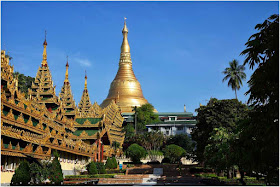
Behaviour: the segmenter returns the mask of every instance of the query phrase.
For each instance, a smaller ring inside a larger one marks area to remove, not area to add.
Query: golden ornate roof
[[[44,103],[46,106],[50,111],[55,110],[56,110],[59,105],[59,101],[58,98],[55,93],[55,88],[53,85],[52,77],[47,63],[47,53],[46,49],[47,45],[46,38],[43,47],[44,45],[43,58],[41,65],[38,69],[35,79],[35,80],[32,84],[31,89],[29,89],[29,94],[31,99],[35,99],[36,101],[40,103]]]
[[[85,75],[85,81],[83,93],[80,101],[78,106],[79,112],[79,117],[88,117],[92,115],[92,111],[90,109],[92,105],[91,104],[88,91],[87,86],[87,75]]]
[[[70,83],[68,77],[68,67],[69,69],[68,57],[67,59],[66,68],[65,79],[59,95],[59,97],[62,102],[62,103],[64,110],[63,115],[68,116],[66,117],[74,119],[75,115],[75,114],[77,111],[76,105],[72,94]]]
[[[149,102],[144,98],[142,91],[141,86],[134,74],[132,67],[132,63],[131,59],[130,48],[128,41],[128,31],[125,20],[124,25],[122,32],[123,36],[123,41],[121,47],[121,51],[119,63],[119,68],[114,80],[112,81],[109,92],[107,97],[100,106],[104,108],[109,105],[114,100],[121,109],[121,112],[132,112],[133,106],[140,106]]]

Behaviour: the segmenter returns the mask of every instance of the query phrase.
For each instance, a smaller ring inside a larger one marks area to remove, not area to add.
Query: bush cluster
[[[30,164],[25,160],[21,162],[20,163],[19,167],[16,169],[11,181],[11,185],[28,185],[30,182],[38,184],[42,183],[42,181],[47,179],[47,178],[53,183],[56,185],[60,185],[63,180],[63,176],[61,167],[60,163],[58,159],[59,154],[55,152],[54,154],[55,156],[54,160],[50,163],[51,162],[43,163],[33,162]]]
[[[30,181],[31,180],[30,171],[29,163],[26,161],[22,161],[19,166],[15,171],[15,173],[12,178],[11,183],[11,185],[28,185],[28,184]]]
[[[108,158],[105,165],[106,167],[106,169],[116,169],[118,166],[117,162],[115,157],[111,157],[113,158]]]
[[[146,150],[142,147],[137,144],[133,144],[131,145],[130,145],[126,151],[126,156],[128,156],[133,162],[134,163],[140,163],[140,159],[143,158],[145,158],[147,154]]]
[[[172,145],[168,145],[163,151],[164,152],[164,156],[165,158],[170,160],[170,163],[179,163],[181,158],[185,156],[186,156],[186,151],[181,147],[174,144],[170,144]]]

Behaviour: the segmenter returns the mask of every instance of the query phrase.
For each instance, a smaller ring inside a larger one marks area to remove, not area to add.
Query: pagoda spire
[[[47,44],[46,37],[47,33],[45,30],[45,40],[43,44],[44,48],[43,53],[43,59],[41,64],[43,65],[41,66],[47,66],[47,52],[46,47],[47,49]]]
[[[127,34],[128,36],[128,30],[126,24],[126,19],[128,18],[124,18],[124,26],[122,31],[123,37],[123,41],[121,47],[121,53],[130,53],[130,47],[128,41]]]
[[[87,89],[87,78],[86,69],[85,71],[85,82],[84,89]]]
[[[85,83],[82,97],[81,98],[80,102],[78,106],[79,112],[81,117],[87,117],[91,115],[91,111],[90,109],[92,105],[91,104],[88,92],[87,85],[87,75],[85,70]]]
[[[65,75],[65,79],[64,83],[69,82],[68,77],[68,70],[69,66],[68,61],[68,55],[67,57],[66,70]]]
[[[112,101],[117,101],[117,105],[120,107],[122,112],[132,112],[132,106],[140,106],[149,102],[144,98],[142,91],[141,86],[135,75],[133,71],[130,51],[130,47],[128,41],[128,31],[126,21],[126,17],[124,20],[124,26],[122,30],[123,39],[122,43],[119,64],[119,68],[114,80],[112,81],[109,92],[107,97],[100,106],[103,108],[107,107]]]
[[[35,80],[32,84],[31,89],[29,89],[29,92],[30,98],[37,98],[39,103],[45,104],[45,105],[50,112],[52,112],[57,109],[59,105],[59,101],[58,98],[55,93],[55,86],[53,86],[52,76],[47,63],[47,54],[46,49],[47,45],[46,36],[46,30],[45,32],[45,39],[43,44],[44,48],[43,53],[43,59],[41,63],[41,66],[39,67],[36,75]]]
[[[62,100],[63,107],[65,112],[62,114],[64,115],[68,118],[70,118],[74,119],[75,115],[76,106],[71,89],[70,83],[68,77],[68,70],[69,66],[68,59],[68,55],[67,57],[66,70],[64,83],[62,87],[61,91],[59,95],[61,102]]]

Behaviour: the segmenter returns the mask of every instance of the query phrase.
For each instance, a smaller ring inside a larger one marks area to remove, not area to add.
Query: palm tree
[[[235,95],[237,100],[237,95],[236,90],[239,90],[240,88],[240,84],[242,87],[242,80],[245,80],[246,78],[246,74],[244,73],[245,67],[242,65],[238,65],[238,61],[234,59],[233,61],[229,62],[230,67],[226,68],[222,73],[226,75],[222,80],[223,82],[229,79],[228,84],[228,86],[232,88],[232,90],[235,90]]]

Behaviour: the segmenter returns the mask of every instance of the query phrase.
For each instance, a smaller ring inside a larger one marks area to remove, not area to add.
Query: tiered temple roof
[[[92,115],[92,113],[90,109],[91,108],[91,104],[88,91],[87,86],[87,75],[85,75],[85,83],[83,92],[80,102],[78,106],[79,112],[79,117],[87,117]]]
[[[118,142],[121,147],[124,140],[124,134],[122,131],[122,125],[123,119],[120,113],[119,107],[113,102],[107,107],[102,109],[96,102],[91,106],[87,89],[87,76],[85,82],[85,87],[78,111],[75,105],[68,77],[68,71],[69,65],[67,60],[65,78],[59,99],[55,94],[53,83],[47,61],[46,48],[47,44],[46,39],[44,43],[43,59],[29,93],[29,97],[25,99],[25,94],[18,90],[18,82],[17,78],[13,76],[13,68],[9,63],[9,58],[5,53],[5,51],[1,51],[1,80],[2,84],[1,95],[1,138],[2,155],[21,157],[32,156],[36,158],[44,159],[50,157],[52,150],[58,150],[70,154],[78,155],[90,158],[96,158],[100,159],[104,156],[109,156],[115,152],[112,146],[114,141]],[[116,152],[121,153],[121,148]]]
[[[59,95],[59,97],[62,102],[63,107],[64,111],[63,115],[64,115],[68,118],[74,119],[75,115],[75,114],[77,111],[76,105],[74,100],[73,97],[70,84],[68,77],[68,71],[69,65],[68,60],[67,58],[66,69],[65,78],[61,91]]]
[[[55,93],[55,88],[53,84],[51,73],[48,66],[47,59],[47,43],[46,38],[43,44],[44,48],[43,53],[43,59],[39,68],[36,75],[34,83],[33,82],[30,90],[29,88],[29,92],[30,98],[35,100],[39,103],[44,104],[50,112],[57,109],[60,104],[59,100]]]

